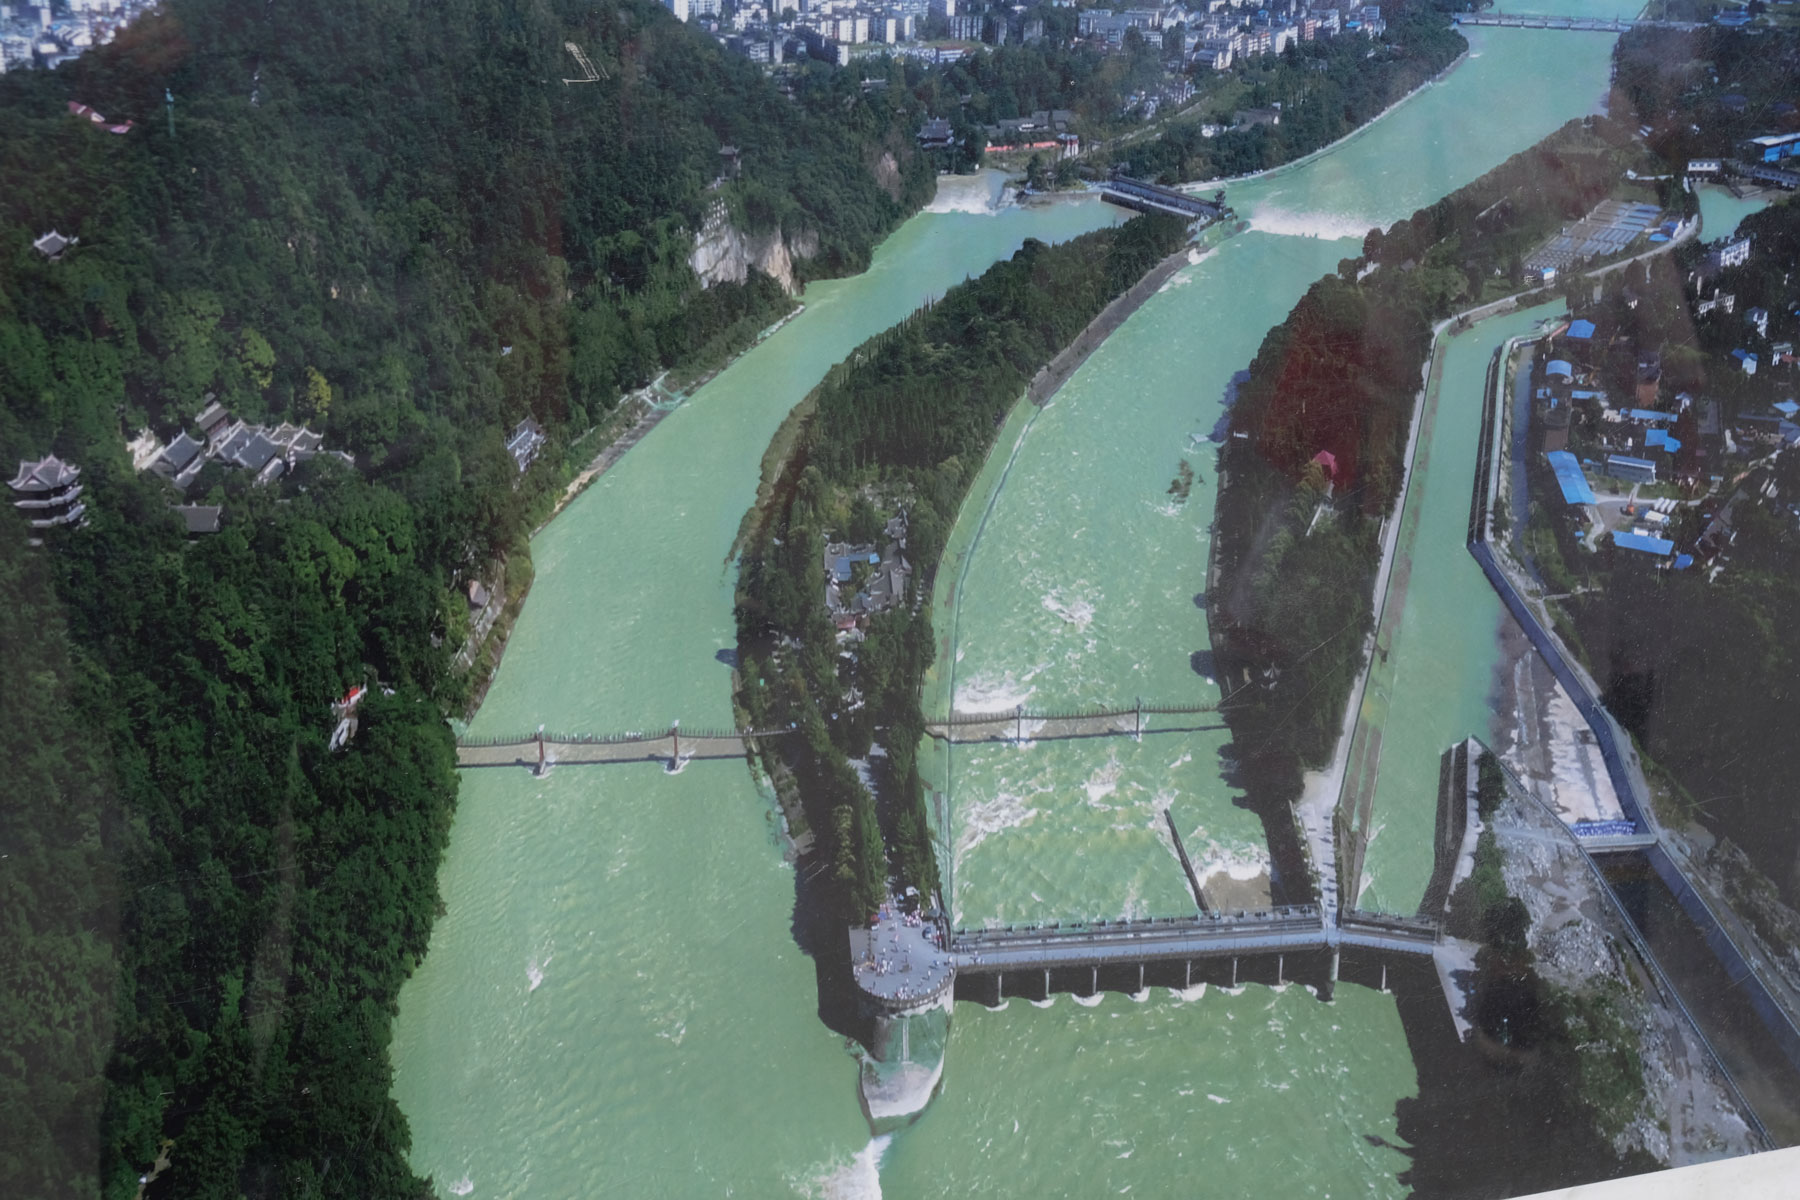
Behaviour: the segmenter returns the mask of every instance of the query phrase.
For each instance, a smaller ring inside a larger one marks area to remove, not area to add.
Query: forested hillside
[[[800,277],[859,269],[878,239],[930,192],[930,169],[912,153],[910,98],[867,96],[829,70],[803,76],[793,100],[649,3],[498,5],[169,0],[118,39],[57,70],[0,77],[0,450],[7,464],[53,452],[81,467],[88,521],[28,548],[19,510],[0,509],[4,653],[15,670],[5,724],[16,781],[0,816],[5,962],[0,989],[0,1173],[21,1196],[130,1196],[164,1153],[150,1196],[417,1196],[404,1119],[389,1097],[388,1030],[401,981],[425,949],[437,904],[436,872],[456,803],[452,744],[441,715],[465,686],[448,668],[465,584],[499,556],[525,557],[525,520],[561,482],[561,448],[659,370],[729,354],[790,303],[766,278],[702,290],[686,261],[709,203],[720,199],[738,226],[816,248]],[[212,399],[249,421],[307,423],[356,464],[321,456],[258,488],[247,471],[208,465],[186,498],[224,508],[220,533],[188,537],[163,480],[133,471],[124,443],[142,428],[168,441]],[[549,431],[550,454],[523,475],[503,446],[507,429],[529,415]],[[370,687],[348,749],[330,753],[331,702],[355,684]],[[53,262],[31,247],[52,227],[80,241]],[[130,131],[116,135],[68,112],[86,103]],[[581,46],[600,78],[565,86],[584,74],[563,43]]]
[[[1621,35],[1615,54],[1615,87],[1651,131],[1647,139],[1664,161],[1680,166],[1692,158],[1733,157],[1744,139],[1767,134],[1790,132],[1800,126],[1792,101],[1792,82],[1800,65],[1800,40],[1787,31],[1709,26],[1693,31],[1639,28]]]
[[[755,728],[797,727],[800,735],[779,741],[777,777],[791,775],[841,918],[860,923],[884,900],[890,874],[930,896],[938,882],[915,757],[924,733],[919,686],[935,652],[929,610],[920,607],[956,515],[1004,419],[1032,378],[1106,306],[1187,241],[1185,225],[1174,218],[1144,216],[1051,247],[1031,238],[1012,258],[948,292],[941,301],[860,347],[818,387],[773,489],[751,522],[738,593],[738,633],[746,707]],[[901,604],[866,620],[866,636],[850,639],[847,662],[820,594],[825,581],[822,553],[828,541],[873,539],[887,519],[903,512],[907,525],[905,555],[917,571]],[[847,760],[867,756],[878,731],[886,753],[886,789],[879,807]]]
[[[1208,102],[1206,120],[1227,127],[1212,137],[1206,136],[1199,121],[1174,124],[1154,138],[1135,142],[1117,155],[1134,175],[1170,182],[1227,177],[1268,169],[1310,154],[1353,131],[1440,73],[1468,49],[1468,43],[1450,22],[1445,8],[1425,0],[1382,5],[1387,31],[1380,42],[1349,34],[1290,45],[1281,55],[1263,56],[1235,69],[1242,82],[1230,89],[1213,86],[1221,101]],[[1280,124],[1232,128],[1235,109],[1280,106]],[[1204,86],[1213,79],[1203,73],[1200,78]]]

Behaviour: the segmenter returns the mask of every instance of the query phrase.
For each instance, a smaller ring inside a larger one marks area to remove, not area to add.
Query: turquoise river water
[[[943,1092],[915,1126],[872,1141],[856,1101],[856,1059],[817,1019],[814,969],[791,935],[794,888],[769,799],[740,765],[697,762],[677,776],[643,765],[468,772],[442,882],[446,905],[425,963],[403,992],[395,1036],[396,1094],[413,1127],[415,1165],[448,1194],[488,1197],[1168,1194],[1175,1179],[1234,1196],[1279,1178],[1290,1195],[1399,1195],[1394,1106],[1417,1086],[1393,998],[1349,985],[1327,1006],[1299,987],[1058,999],[1050,1005],[958,1006]],[[1213,696],[1188,656],[1206,645],[1202,591],[1213,456],[1189,437],[1211,431],[1227,383],[1307,285],[1355,250],[1364,229],[1408,214],[1602,102],[1611,37],[1485,29],[1459,69],[1325,156],[1229,190],[1253,228],[1176,277],[1097,352],[1033,424],[972,552],[944,686],[972,704]],[[754,494],[760,453],[788,409],[857,344],[1033,237],[1059,240],[1122,216],[1095,201],[923,214],[892,235],[863,276],[809,287],[806,311],[696,394],[537,538],[537,582],[473,732],[727,724],[733,535]],[[1219,776],[1222,731],[959,753],[946,768],[956,850],[954,903],[963,920],[1182,910],[1182,877],[1155,824],[1170,804],[1205,870],[1249,877],[1266,859],[1258,828]],[[1493,623],[1484,627],[1450,646],[1408,637],[1421,656],[1454,656],[1422,747],[1481,728]],[[1398,907],[1417,892],[1409,844],[1427,845],[1431,806],[1383,789],[1372,885]],[[1418,619],[1460,621],[1489,597],[1454,576]],[[1178,508],[1165,491],[1184,454],[1208,481]],[[1451,478],[1442,507],[1461,527],[1468,490]],[[1473,455],[1448,435],[1433,464]]]

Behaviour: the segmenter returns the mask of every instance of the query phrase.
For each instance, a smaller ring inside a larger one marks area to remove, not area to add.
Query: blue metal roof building
[[[1573,370],[1571,364],[1563,360],[1551,360],[1546,367],[1546,376],[1560,376],[1564,378],[1573,378]]]
[[[1579,319],[1572,322],[1569,328],[1567,336],[1577,340],[1590,340],[1594,336],[1595,326],[1593,322],[1583,319]]]
[[[1665,557],[1672,553],[1674,544],[1671,540],[1628,531],[1615,531],[1613,535],[1615,544],[1622,548]]]
[[[1645,438],[1645,447],[1662,449],[1670,453],[1674,453],[1680,450],[1682,443],[1670,436],[1668,431],[1660,428],[1649,431]]]
[[[1611,476],[1635,482],[1648,483],[1656,482],[1656,471],[1655,464],[1649,460],[1620,455],[1609,455],[1606,461],[1606,473]]]
[[[1566,451],[1547,452],[1546,457],[1554,472],[1567,504],[1596,504],[1597,499],[1586,479],[1578,461],[1573,454]]]
[[[1673,422],[1676,418],[1676,414],[1654,410],[1634,408],[1628,411],[1628,416],[1635,421],[1650,423],[1665,422]]]

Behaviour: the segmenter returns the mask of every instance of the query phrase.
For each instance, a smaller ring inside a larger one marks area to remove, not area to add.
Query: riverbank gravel
[[[1539,804],[1510,791],[1495,815],[1494,828],[1503,856],[1502,875],[1510,893],[1522,899],[1532,919],[1528,940],[1541,976],[1552,985],[1586,994],[1609,992],[1635,1040],[1642,1067],[1644,1098],[1640,1111],[1630,1114],[1614,1142],[1618,1150],[1641,1149],[1671,1167],[1749,1152],[1760,1148],[1727,1091],[1706,1049],[1694,1038],[1681,1012],[1668,1002],[1630,948],[1624,925],[1561,823]]]

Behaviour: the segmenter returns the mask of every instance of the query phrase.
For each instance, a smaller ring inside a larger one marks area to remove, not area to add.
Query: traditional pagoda
[[[8,484],[15,495],[14,505],[25,512],[31,526],[37,530],[77,523],[82,519],[87,507],[79,500],[84,487],[78,482],[80,468],[66,463],[51,454],[36,462],[21,460],[17,476]]]
[[[79,242],[79,237],[67,237],[54,230],[34,240],[33,247],[49,261],[57,261],[66,250]]]

